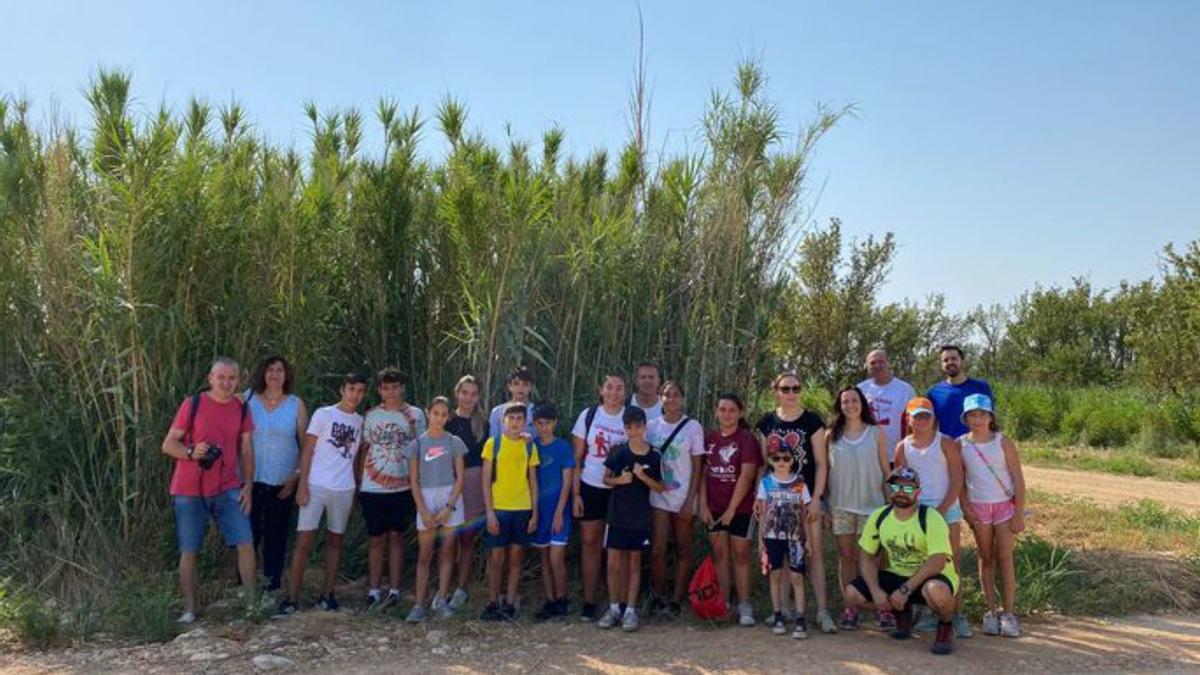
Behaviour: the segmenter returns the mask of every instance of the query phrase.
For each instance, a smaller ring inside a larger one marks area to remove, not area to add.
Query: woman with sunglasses
[[[824,502],[828,472],[828,461],[824,433],[824,424],[819,415],[805,409],[799,401],[803,385],[795,372],[784,372],[777,376],[772,384],[777,406],[775,410],[764,415],[756,426],[763,462],[773,452],[787,450],[795,457],[799,473],[811,493],[812,507],[807,509],[806,522],[807,559],[806,566],[817,604],[817,625],[823,633],[836,633],[837,629],[828,611],[823,551],[823,517],[827,511]],[[789,583],[784,583],[779,590],[783,607],[787,607]]]
[[[919,500],[920,504],[937,509],[947,522],[953,560],[956,569],[962,570],[961,535],[963,515],[959,500],[963,478],[963,467],[961,453],[957,442],[939,431],[932,402],[926,397],[915,397],[906,404],[909,434],[897,444],[894,459],[896,468],[911,467],[920,475],[922,484]],[[970,638],[973,632],[963,612],[961,588],[956,599],[956,610],[952,621],[955,637]],[[930,612],[915,623],[915,630],[923,633],[936,629],[937,618]]]
[[[837,547],[839,588],[844,588],[858,573],[858,539],[866,527],[868,516],[886,502],[882,484],[889,469],[886,445],[886,430],[877,424],[866,397],[857,386],[849,386],[841,389],[835,398],[827,436],[829,447],[829,498]],[[858,610],[846,603],[841,619],[841,629],[856,630],[860,627]],[[879,627],[888,632],[894,627],[894,619],[890,612],[881,610],[878,615]]]

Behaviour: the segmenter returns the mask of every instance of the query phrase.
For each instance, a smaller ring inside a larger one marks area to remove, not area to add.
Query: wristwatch
[[[186,451],[187,458],[190,460],[194,458],[193,457],[195,449],[194,447],[189,446]]]
[[[897,590],[906,596],[910,595],[911,591],[906,583],[900,586]]]

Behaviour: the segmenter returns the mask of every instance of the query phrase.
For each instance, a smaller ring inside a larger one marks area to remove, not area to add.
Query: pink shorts
[[[976,520],[981,524],[988,525],[993,525],[1009,521],[1015,516],[1015,509],[1012,499],[1000,502],[984,503],[970,502],[969,507]]]

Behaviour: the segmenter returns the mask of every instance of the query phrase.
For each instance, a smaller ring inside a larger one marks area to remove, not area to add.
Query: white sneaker
[[[988,610],[982,618],[981,627],[983,634],[995,636],[1000,634],[1000,621],[999,614],[993,610]]]
[[[1004,612],[999,616],[1000,628],[1000,634],[1005,637],[1015,638],[1020,636],[1019,624],[1016,615],[1010,612]]]
[[[459,609],[464,606],[468,599],[468,594],[463,588],[457,588],[452,595],[448,603],[451,608],[455,610]]]
[[[749,602],[745,601],[741,601],[738,606],[739,621],[739,625],[745,627],[751,627],[755,625],[756,621],[754,617],[753,608]]]
[[[436,612],[440,611],[442,608],[448,604],[446,598],[440,594],[436,594],[431,603],[431,609]]]
[[[632,632],[638,630],[640,623],[638,616],[631,606],[625,612],[622,623],[622,629],[626,632]]]
[[[176,619],[177,623],[182,624],[190,624],[194,623],[196,618],[193,610],[186,610]]]
[[[621,622],[622,618],[619,610],[610,608],[597,623],[597,626],[602,629],[608,629]]]

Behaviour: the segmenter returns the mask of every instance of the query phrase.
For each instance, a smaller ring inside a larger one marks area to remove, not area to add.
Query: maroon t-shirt
[[[199,462],[186,459],[177,459],[169,493],[176,496],[209,497],[243,485],[239,475],[240,435],[254,431],[252,416],[247,413],[243,418],[242,409],[243,403],[235,397],[224,403],[218,403],[206,393],[201,395],[192,428],[192,435],[190,439],[185,435],[183,443],[193,445],[203,442],[221,447],[223,455],[211,468],[202,471]],[[171,425],[173,429],[187,431],[192,398],[188,396],[181,404]]]
[[[726,510],[733,497],[737,483],[742,471],[742,464],[752,464],[757,468],[762,462],[758,441],[750,431],[739,427],[731,436],[723,436],[718,429],[710,432],[706,436],[705,480],[708,507],[714,518],[719,518]],[[735,511],[739,514],[752,514],[755,495],[755,491],[752,485]]]

